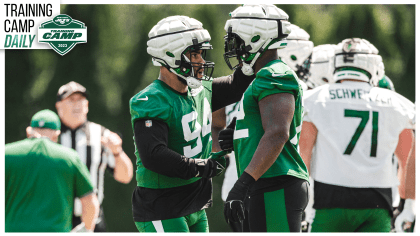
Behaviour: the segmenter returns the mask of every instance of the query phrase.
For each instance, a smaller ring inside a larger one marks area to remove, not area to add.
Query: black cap
[[[74,93],[80,93],[84,95],[87,99],[88,95],[85,87],[76,82],[72,81],[60,87],[57,94],[57,101],[61,101],[69,96]]]

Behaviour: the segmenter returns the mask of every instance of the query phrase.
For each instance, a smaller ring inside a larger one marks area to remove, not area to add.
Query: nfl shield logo
[[[40,120],[38,123],[39,127],[43,127],[45,123],[43,120]]]
[[[145,126],[147,127],[151,127],[152,125],[152,121],[151,120],[147,120],[146,122],[145,120]]]

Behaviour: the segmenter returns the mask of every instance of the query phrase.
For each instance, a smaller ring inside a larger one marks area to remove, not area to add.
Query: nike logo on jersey
[[[284,74],[272,73],[272,77],[280,77],[285,76],[288,74]]]
[[[144,97],[146,98],[139,98],[136,100],[147,101],[148,100],[148,96]]]

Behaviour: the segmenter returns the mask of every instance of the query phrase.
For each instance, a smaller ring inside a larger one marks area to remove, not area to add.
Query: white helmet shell
[[[273,5],[269,4],[244,4],[243,6],[239,7],[230,13],[232,19],[229,19],[226,23],[224,28],[227,33],[230,27],[231,27],[233,33],[237,34],[245,43],[246,46],[250,45],[251,47],[250,53],[255,53],[267,42],[279,37],[279,35],[286,35],[290,33],[288,18],[288,16],[284,11]],[[251,43],[251,39],[256,36],[260,36],[259,40]],[[279,33],[279,28],[283,31]]]
[[[147,43],[147,53],[151,55],[155,61],[163,63],[172,68],[178,68],[180,65],[181,55],[187,47],[194,45],[193,40],[195,38],[197,43],[209,42],[211,38],[207,30],[202,28],[202,23],[195,19],[184,16],[171,16],[161,20],[153,27],[149,33],[149,39]],[[158,63],[154,63],[154,65],[159,65]]]
[[[310,70],[310,74],[307,83],[309,87],[313,88],[329,83],[333,83],[334,63],[335,50],[338,45],[328,44],[320,45],[314,47],[312,54]]]
[[[353,79],[371,83],[373,86],[377,86],[378,82],[384,75],[384,65],[382,61],[382,57],[378,53],[378,49],[368,41],[364,39],[354,38],[344,40],[338,44],[335,53],[335,70],[333,78],[334,82],[336,82],[342,79]],[[347,67],[352,67],[357,68],[363,70],[367,72],[371,75],[371,78],[364,74],[364,73],[353,70],[340,70],[340,68],[344,68]]]
[[[306,31],[299,27],[291,23],[290,29],[291,27],[291,32],[287,38],[282,41],[287,43],[287,45],[284,49],[279,49],[278,54],[282,61],[283,61],[291,68],[296,71],[300,65],[302,65],[307,58],[311,55],[314,45],[312,41],[309,41],[310,35]]]

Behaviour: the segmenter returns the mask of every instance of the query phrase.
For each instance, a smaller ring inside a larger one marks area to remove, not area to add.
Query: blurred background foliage
[[[208,55],[208,60],[216,62],[214,77],[231,74],[223,59],[224,25],[230,14],[238,5],[61,5],[61,12],[85,23],[88,30],[88,43],[79,44],[65,56],[61,56],[52,50],[6,50],[5,103],[5,142],[9,143],[25,138],[25,129],[28,125],[33,114],[42,109],[50,109],[55,111],[56,94],[60,86],[70,81],[76,81],[85,86],[90,94],[89,120],[100,124],[120,134],[123,138],[123,148],[135,164],[133,137],[130,121],[129,99],[158,77],[159,68],[152,65],[151,58],[146,51],[149,30],[161,19],[173,15],[186,15],[202,22],[204,27],[210,32],[214,49]],[[397,92],[414,102],[415,96],[415,5],[277,5],[288,14],[290,22],[299,26],[309,33],[315,46],[322,44],[336,44],[346,38],[354,37],[365,38],[377,47],[384,61],[386,74],[394,83]],[[135,178],[127,185],[117,183],[110,175],[106,175],[104,207],[108,232],[136,232],[131,213],[131,194],[136,185]],[[224,220],[222,202],[220,193],[223,177],[216,177],[214,181],[214,206],[207,210],[211,232],[226,232],[230,231]]]

